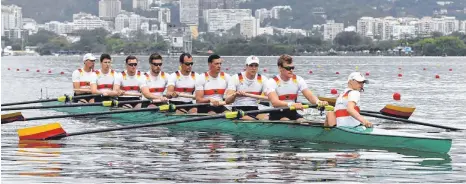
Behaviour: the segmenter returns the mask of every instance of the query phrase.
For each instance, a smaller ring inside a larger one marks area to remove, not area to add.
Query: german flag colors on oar
[[[414,107],[406,107],[389,104],[388,104],[379,112],[375,111],[361,110],[361,112],[371,113],[378,114],[400,118],[409,119],[411,115],[412,115],[416,108]],[[330,104],[329,105],[335,106],[336,100],[336,98],[328,97],[317,97],[322,101],[326,101]]]
[[[2,124],[11,123],[11,122],[20,121],[42,120],[43,119],[63,118],[72,117],[93,116],[99,115],[114,114],[121,113],[142,112],[153,111],[157,110],[164,111],[174,111],[176,108],[193,107],[203,106],[210,105],[209,103],[202,103],[198,104],[189,104],[176,106],[172,104],[168,105],[163,105],[156,107],[143,108],[139,109],[117,110],[114,111],[96,112],[85,113],[75,114],[56,115],[52,116],[41,116],[37,117],[25,118],[22,114],[22,113],[13,114],[7,118],[3,118],[4,115],[2,115]],[[7,116],[6,114],[5,117]]]
[[[293,107],[279,107],[281,108],[276,108],[261,110],[245,111],[240,111],[228,112],[223,114],[190,118],[165,121],[154,123],[136,125],[108,128],[92,130],[73,133],[66,133],[59,123],[54,123],[27,128],[17,130],[20,141],[21,140],[38,140],[59,139],[72,136],[114,131],[147,127],[152,127],[157,126],[168,125],[187,122],[199,121],[224,118],[229,119],[233,119],[240,118],[245,115],[249,114],[258,113],[264,113],[277,112],[282,111],[287,109],[294,110],[296,109]],[[305,105],[304,108],[309,108],[309,105]],[[316,105],[311,107],[317,107]]]
[[[29,101],[18,102],[8,103],[1,104],[1,106],[5,107],[6,106],[18,105],[36,103],[49,102],[53,101],[66,102],[70,101],[73,99],[80,99],[92,97],[96,97],[103,96],[100,94],[94,94],[92,95],[87,95],[73,96],[75,97],[66,95],[55,98],[50,99],[46,99]]]

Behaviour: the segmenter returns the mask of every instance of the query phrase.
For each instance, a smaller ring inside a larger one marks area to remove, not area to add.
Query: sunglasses
[[[285,66],[287,67],[283,66],[281,67],[288,71],[294,70],[295,68],[295,66]]]
[[[192,62],[184,62],[183,64],[187,66],[193,66],[194,63]]]
[[[150,63],[154,66],[162,66],[163,63]]]
[[[127,65],[134,67],[135,67],[139,64],[135,63],[128,63]]]
[[[250,67],[259,67],[259,64],[254,64],[256,63],[248,65]]]

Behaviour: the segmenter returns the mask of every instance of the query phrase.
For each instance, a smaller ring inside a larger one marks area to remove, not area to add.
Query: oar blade
[[[24,117],[21,112],[17,112],[13,113],[3,114],[1,116],[1,123],[4,124],[5,124],[17,121],[24,121]]]
[[[66,135],[66,133],[59,123],[53,123],[49,124],[37,126],[17,130],[18,134],[20,140],[44,140],[65,135]]]
[[[406,107],[394,105],[388,104],[379,112],[383,115],[389,116],[406,119],[410,119],[409,118],[412,114],[416,108],[414,107]]]

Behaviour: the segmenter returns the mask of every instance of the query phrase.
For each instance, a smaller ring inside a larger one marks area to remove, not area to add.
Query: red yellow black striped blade
[[[4,124],[5,124],[17,121],[24,121],[24,118],[21,112],[17,112],[13,113],[3,114],[1,116],[1,123]]]
[[[63,129],[59,123],[51,123],[53,124],[49,124],[32,127],[17,130],[18,134],[20,140],[44,140],[60,135],[66,134],[66,133]]]

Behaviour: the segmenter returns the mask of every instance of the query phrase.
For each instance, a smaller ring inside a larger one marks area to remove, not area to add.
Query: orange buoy
[[[264,67],[263,72],[267,72],[267,69],[265,68]]]
[[[64,73],[65,72],[61,72],[59,73],[63,75]]]
[[[341,73],[337,72],[336,72],[337,75]]]
[[[309,72],[309,74],[312,74],[313,73],[311,69]]]
[[[26,69],[26,71],[29,71],[29,69]]]
[[[36,72],[40,72],[39,68],[37,71],[36,69]]]
[[[441,77],[437,74],[436,76],[435,74],[435,78],[438,79]]]
[[[401,67],[397,68],[400,70],[401,70]]]
[[[393,99],[398,101],[402,98],[401,97],[400,93],[396,92],[393,94]]]
[[[453,71],[452,70],[450,67],[449,71]]]
[[[51,71],[50,69],[48,72],[49,74],[53,72]]]
[[[331,94],[336,95],[338,93],[336,89],[331,89]]]
[[[366,72],[365,75],[368,76],[371,74],[368,72]]]
[[[16,69],[16,71],[21,71],[18,69]]]
[[[398,73],[398,77],[402,77],[402,76],[401,72],[399,75]]]
[[[11,70],[9,67],[8,70]]]
[[[426,68],[423,68],[423,70],[426,70]]]
[[[228,69],[230,68],[226,68],[226,71],[230,70]]]

